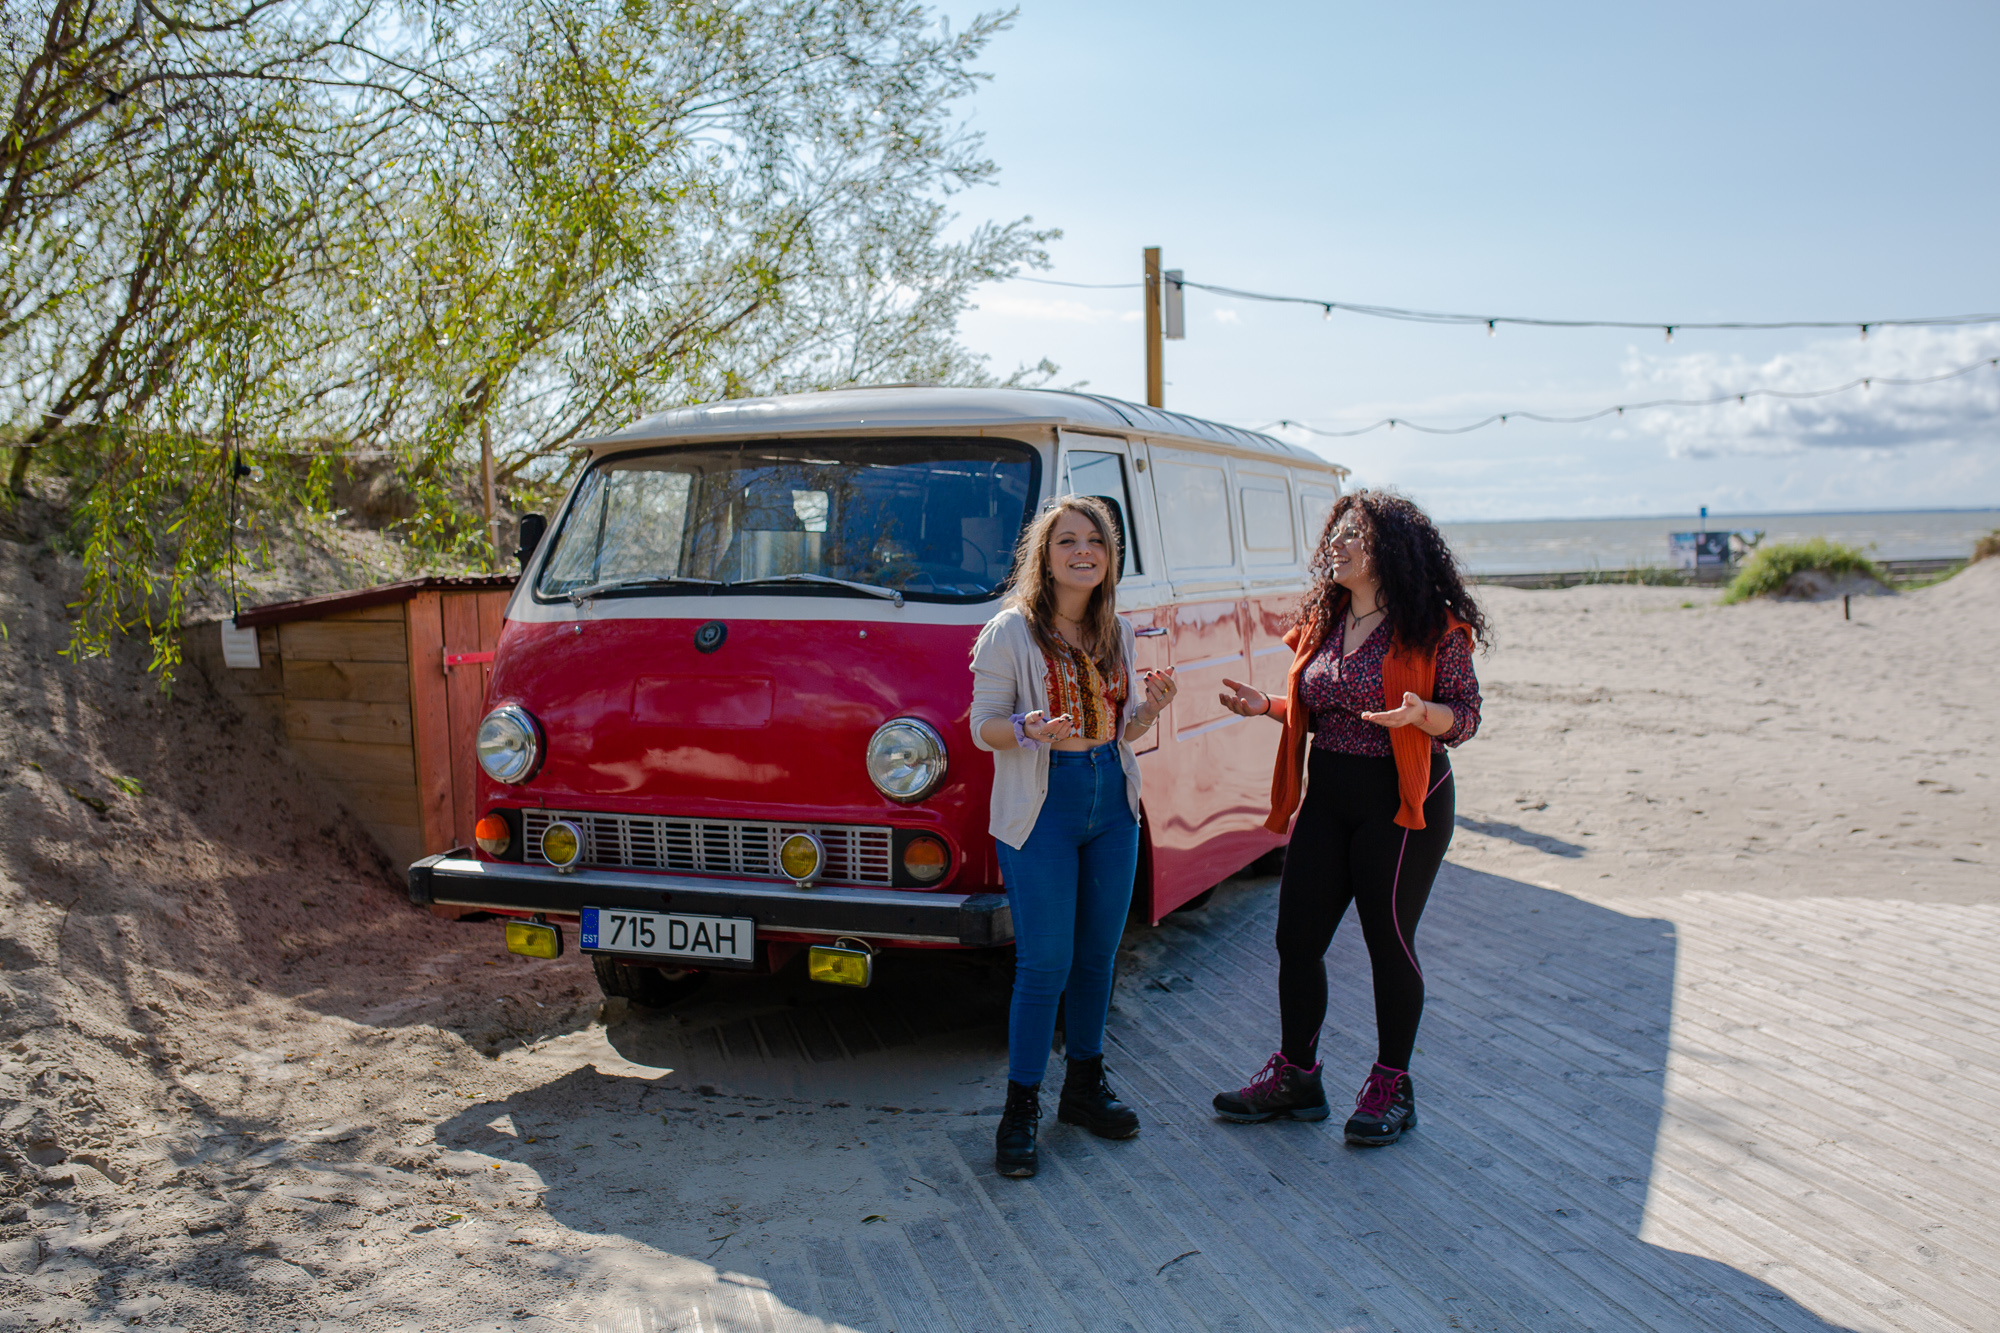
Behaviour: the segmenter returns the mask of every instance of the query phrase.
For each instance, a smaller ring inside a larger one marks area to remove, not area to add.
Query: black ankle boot
[[[1413,1084],[1407,1072],[1376,1063],[1357,1098],[1356,1111],[1345,1125],[1345,1138],[1348,1143],[1366,1146],[1384,1146],[1396,1142],[1406,1130],[1416,1128],[1417,1120]]]
[[[1101,1056],[1068,1060],[1065,1080],[1059,1100],[1058,1117],[1061,1122],[1083,1126],[1098,1136],[1113,1139],[1129,1138],[1139,1133],[1140,1123],[1136,1113],[1118,1099],[1106,1080]]]
[[[995,1136],[995,1163],[998,1174],[1011,1177],[1032,1177],[1038,1169],[1036,1139],[1040,1114],[1039,1085],[1024,1085],[1010,1081],[1004,1110]]]

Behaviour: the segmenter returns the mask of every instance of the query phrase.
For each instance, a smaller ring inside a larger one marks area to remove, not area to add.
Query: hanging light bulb
[[[1330,305],[1326,305],[1323,310],[1323,320],[1330,321],[1334,308]]]
[[[1489,337],[1496,337],[1496,321],[1492,320],[1486,320],[1486,326]]]
[[[1671,344],[1674,339],[1674,326],[1668,325],[1664,326],[1665,342]]]

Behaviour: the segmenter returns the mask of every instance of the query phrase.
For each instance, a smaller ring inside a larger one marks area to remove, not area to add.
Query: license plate
[[[754,961],[755,924],[752,919],[586,907],[580,913],[580,946],[583,950],[656,955],[750,963]]]

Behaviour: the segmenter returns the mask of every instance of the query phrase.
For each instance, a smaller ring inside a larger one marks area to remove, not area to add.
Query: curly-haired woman
[[[1296,810],[1281,883],[1276,945],[1279,955],[1280,1047],[1249,1085],[1214,1097],[1216,1112],[1227,1120],[1325,1119],[1329,1113],[1316,1050],[1328,1000],[1324,956],[1350,901],[1356,908],[1371,963],[1378,1030],[1378,1054],[1344,1130],[1349,1143],[1390,1144],[1416,1124],[1415,1094],[1408,1070],[1425,995],[1415,949],[1415,929],[1452,836],[1455,792],[1445,750],[1471,737],[1480,722],[1480,696],[1471,658],[1474,641],[1487,642],[1486,622],[1463,586],[1454,558],[1430,519],[1408,499],[1362,490],[1337,501],[1311,565],[1313,584],[1285,641],[1295,652],[1285,696],[1268,695],[1233,680],[1221,702],[1242,717],[1268,716],[1282,726],[1268,828],[1283,833]]]
[[[1036,1174],[1040,1086],[1052,1042],[1058,1002],[1066,996],[1067,1069],[1057,1116],[1105,1138],[1126,1138],[1139,1132],[1138,1116],[1109,1088],[1101,1051],[1116,954],[1129,907],[1138,850],[1140,773],[1131,745],[1153,726],[1177,689],[1171,672],[1144,672],[1143,702],[1133,705],[1133,629],[1116,615],[1116,586],[1122,561],[1114,519],[1100,499],[1070,496],[1056,501],[1025,529],[1017,550],[1010,596],[976,641],[972,662],[975,683],[970,718],[975,744],[995,754],[989,830],[996,839],[1016,936],[1016,966],[1009,1025],[1009,1087],[995,1142],[997,1172],[1017,1178]]]

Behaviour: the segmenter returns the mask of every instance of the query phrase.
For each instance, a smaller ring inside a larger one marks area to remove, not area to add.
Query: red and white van
[[[1275,733],[1222,710],[1216,698],[1224,675],[1281,690],[1290,658],[1280,636],[1304,586],[1305,563],[1346,470],[1274,438],[1094,395],[1007,389],[861,389],[733,402],[669,411],[587,444],[591,461],[526,564],[497,643],[479,738],[478,847],[420,860],[409,873],[414,900],[504,915],[515,951],[553,957],[573,922],[607,992],[660,1003],[692,968],[771,968],[818,944],[813,974],[865,983],[876,949],[1004,946],[1013,936],[987,816],[991,763],[969,738],[970,646],[1000,599],[1020,529],[1046,498],[1070,492],[1109,498],[1129,534],[1119,605],[1136,630],[1140,667],[1177,667],[1182,690],[1161,724],[1139,744],[1144,810],[1135,912],[1155,922],[1278,845],[1264,827]]]

